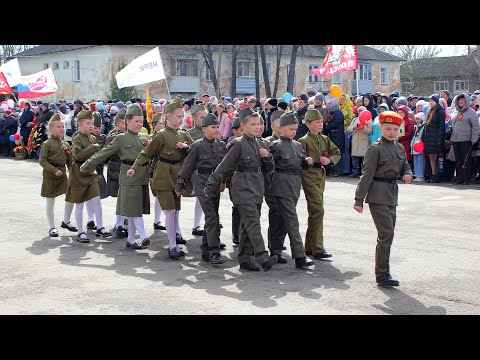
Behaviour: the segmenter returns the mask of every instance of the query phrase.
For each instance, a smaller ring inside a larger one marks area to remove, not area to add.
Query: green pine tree
[[[111,81],[110,84],[110,93],[108,94],[108,98],[111,99],[119,99],[124,102],[125,102],[132,98],[137,97],[138,97],[138,93],[137,92],[136,87],[127,87],[120,89],[118,88],[117,83],[115,76],[113,76]],[[123,61],[122,63],[120,63],[118,67],[118,71],[122,70],[126,65]]]

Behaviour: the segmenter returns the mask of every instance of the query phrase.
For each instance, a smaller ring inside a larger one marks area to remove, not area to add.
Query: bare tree
[[[292,45],[292,50],[289,68],[287,83],[287,92],[292,93],[294,92],[295,74],[296,61],[298,49],[299,49],[300,45]]]
[[[280,69],[282,55],[283,49],[283,45],[277,45],[276,48],[276,68],[274,86],[273,93],[273,97],[276,97],[277,95],[279,81]]]
[[[232,64],[232,68],[231,75],[232,73],[231,82],[231,88],[230,95],[232,98],[236,97],[236,82],[237,72],[236,65],[237,57],[240,47],[240,45],[232,45],[232,61],[231,59]]]
[[[210,73],[210,77],[212,81],[217,98],[221,97],[220,96],[219,82],[218,81],[216,71],[213,60],[212,49],[211,45],[198,45],[198,49],[201,53],[204,59],[206,65]]]
[[[35,47],[35,45],[1,45],[0,48],[0,64],[2,64],[8,61],[7,59],[14,56],[16,54],[29,49]]]
[[[260,45],[260,52],[262,65],[262,69],[266,94],[266,97],[270,99],[271,95],[270,81],[267,66],[265,50],[265,45]]]
[[[259,98],[260,96],[260,90],[259,71],[259,66],[258,62],[259,58],[258,53],[258,45],[254,45],[254,51],[255,61],[254,65],[255,71],[255,81],[256,97]]]

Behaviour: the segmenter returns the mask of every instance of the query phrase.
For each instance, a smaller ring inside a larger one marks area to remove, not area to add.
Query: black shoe
[[[282,250],[287,250],[287,248],[288,247],[284,246],[283,245]]]
[[[277,263],[284,264],[286,264],[288,262],[287,258],[281,255],[277,255]]]
[[[192,235],[201,236],[205,235],[204,234],[204,230],[198,230],[198,226],[197,228],[192,229]]]
[[[57,237],[59,236],[58,233],[57,229],[55,228],[53,228],[49,230],[49,236],[52,237]]]
[[[210,263],[213,264],[222,264],[224,262],[220,254],[216,253],[213,253],[210,259]]]
[[[432,183],[440,183],[441,178],[440,177],[438,174],[433,176],[432,175],[431,182]]]
[[[308,267],[314,265],[314,261],[305,256],[305,257],[295,259],[295,262],[296,268],[301,268]]]
[[[86,227],[89,230],[96,230],[97,228],[94,222],[95,221],[88,221]]]
[[[208,262],[210,262],[210,256],[207,252],[207,254],[202,254],[202,260]]]
[[[376,277],[376,281],[378,285],[383,286],[399,286],[399,281],[391,277],[392,276],[388,273],[384,273],[379,276]]]
[[[263,262],[262,267],[265,272],[269,271],[274,264],[277,263],[278,259],[278,256],[276,255],[271,256],[267,257],[265,261]]]
[[[332,254],[328,252],[325,250],[322,252],[314,255],[315,260],[316,259],[323,259],[332,257]]]
[[[143,249],[149,248],[148,247],[151,243],[148,237],[146,238],[145,238],[142,240],[140,245],[141,245]]]
[[[153,224],[154,230],[166,230],[166,227],[161,225],[159,224],[161,223],[155,223]]]
[[[219,248],[222,250],[226,248],[226,244],[221,242],[220,243]]]
[[[174,248],[168,250],[169,257],[173,259],[177,259],[184,255],[184,252],[182,256],[182,252],[184,251],[180,251],[178,247],[174,247]]]
[[[99,237],[107,238],[112,236],[112,233],[107,231],[106,231],[104,227],[101,228],[97,230],[96,231],[96,236]],[[102,233],[102,229],[104,230]]]
[[[260,271],[261,268],[255,263],[252,261],[248,261],[241,264],[240,265],[240,269],[252,271]]]
[[[232,241],[235,245],[239,245],[240,241],[240,239],[239,235],[232,235]]]
[[[305,255],[312,255],[312,252],[310,251],[305,251]]]
[[[140,249],[142,249],[142,246],[136,242],[132,243],[131,243],[127,241],[126,243],[126,247],[129,249],[135,250]]]
[[[78,229],[70,224],[70,222],[68,223],[64,223],[66,222],[62,221],[61,226],[61,228],[65,228],[72,232],[77,232],[78,230]]]
[[[114,232],[116,236],[120,238],[125,238],[123,237],[128,236],[128,235],[129,234],[125,235],[125,229],[121,226],[117,227],[115,226],[112,231]]]
[[[86,232],[81,232],[83,233],[78,234],[77,239],[78,242],[85,243],[89,243],[90,241],[88,237],[85,233]],[[82,234],[86,236],[84,237],[80,236],[83,235]]]
[[[223,225],[220,221],[219,224],[220,229],[224,228],[223,227]]]
[[[186,240],[184,239],[183,238],[180,234],[176,234],[176,244],[186,244]]]

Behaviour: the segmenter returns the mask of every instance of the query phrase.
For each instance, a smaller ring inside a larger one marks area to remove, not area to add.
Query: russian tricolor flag
[[[18,97],[25,98],[35,98],[49,95],[54,93],[58,91],[58,86],[51,68],[45,70],[31,75],[21,76],[21,81],[17,84]]]

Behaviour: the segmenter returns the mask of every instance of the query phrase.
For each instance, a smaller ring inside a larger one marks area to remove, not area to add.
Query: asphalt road
[[[88,244],[77,243],[75,234],[59,227],[63,214],[63,196],[58,198],[55,207],[59,238],[49,238],[44,199],[40,195],[42,171],[37,162],[0,158],[1,245],[0,260],[0,314],[433,314],[480,314],[480,283],[477,278],[480,266],[480,241],[478,217],[480,213],[480,186],[429,185],[425,184],[400,185],[400,197],[397,212],[397,227],[391,255],[391,272],[400,282],[400,287],[391,289],[377,287],[374,280],[374,259],[376,231],[367,206],[363,215],[352,210],[356,179],[328,179],[325,194],[325,246],[334,255],[330,260],[316,261],[311,270],[296,269],[287,249],[289,264],[277,264],[268,272],[240,272],[236,259],[237,249],[231,242],[231,205],[227,192],[222,195],[220,207],[221,220],[224,226],[221,239],[228,247],[222,254],[226,262],[216,267],[201,261],[199,246],[201,239],[192,235],[194,197],[182,199],[181,229],[187,241],[185,258],[179,261],[168,259],[166,232],[153,229],[153,201],[152,214],[144,216],[147,230],[152,242],[149,249],[138,251],[125,250],[125,239],[97,239]],[[105,226],[110,228],[114,226],[115,198],[102,199]],[[307,216],[306,203],[302,193],[297,207],[302,237],[306,232]],[[262,233],[266,236],[268,208],[264,202],[262,214]]]

